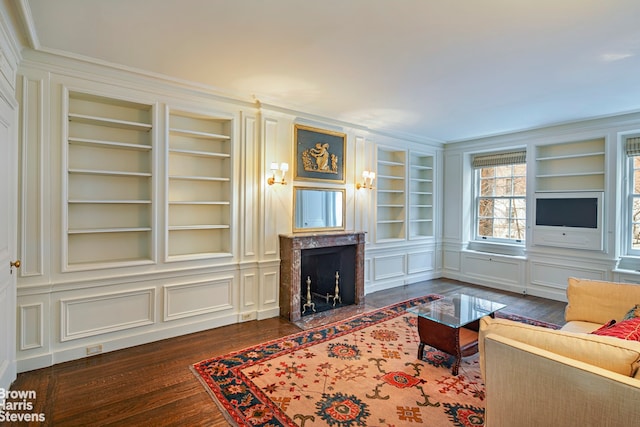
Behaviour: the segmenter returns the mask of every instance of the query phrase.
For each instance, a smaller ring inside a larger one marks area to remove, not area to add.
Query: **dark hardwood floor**
[[[299,327],[281,318],[236,324],[60,364],[50,367],[19,374],[11,390],[35,391],[36,397],[31,413],[44,413],[46,420],[44,425],[67,426],[169,426],[224,426],[228,425],[214,402],[190,370],[190,366],[196,362],[300,331]],[[458,292],[479,296],[508,304],[504,311],[558,324],[563,324],[565,303],[505,292],[445,279],[438,279],[370,294],[365,296],[365,310],[373,309],[427,294],[447,295]],[[24,422],[6,425],[25,426]]]

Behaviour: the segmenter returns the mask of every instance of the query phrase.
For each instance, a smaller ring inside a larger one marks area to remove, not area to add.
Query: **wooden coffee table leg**
[[[455,360],[454,364],[452,368],[452,375],[457,377],[461,361],[462,355],[460,345],[460,328],[456,328],[453,330],[454,334],[455,346],[454,348],[455,352],[454,354]]]
[[[420,343],[418,348],[418,352],[417,356],[418,360],[422,360],[423,359],[425,343],[421,342]]]
[[[455,356],[455,360],[454,364],[452,368],[452,374],[453,376],[457,376],[459,372],[459,368],[461,363],[461,356],[462,355],[458,354],[456,355]]]

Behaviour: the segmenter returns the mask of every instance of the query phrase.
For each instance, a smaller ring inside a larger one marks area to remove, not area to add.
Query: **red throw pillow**
[[[616,323],[615,319],[613,319],[611,320],[591,333],[594,334],[598,334],[599,331],[605,330],[616,324]]]
[[[628,340],[633,340],[640,341],[640,317],[621,321],[612,325],[609,323],[592,332],[592,334],[603,336],[610,336]]]

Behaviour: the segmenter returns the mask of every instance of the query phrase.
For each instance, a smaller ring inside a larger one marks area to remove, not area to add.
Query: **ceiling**
[[[21,0],[32,48],[88,57],[208,86],[232,96],[251,99],[324,117],[425,140],[455,141],[589,118],[640,110],[640,0],[329,0]]]

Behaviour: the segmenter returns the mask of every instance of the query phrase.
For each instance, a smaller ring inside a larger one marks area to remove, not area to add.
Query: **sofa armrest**
[[[549,352],[527,344],[494,334],[485,336],[486,394],[485,427],[537,426],[556,426],[571,427],[627,425],[640,417],[640,380],[632,378]]]
[[[580,333],[575,333],[529,325],[505,319],[496,319],[486,316],[480,319],[478,346],[480,357],[479,361],[481,372],[484,378],[484,362],[486,358],[484,351],[484,343],[486,335],[495,334],[508,338],[573,359],[628,376],[632,376],[637,373],[640,362],[640,342],[611,337]]]

